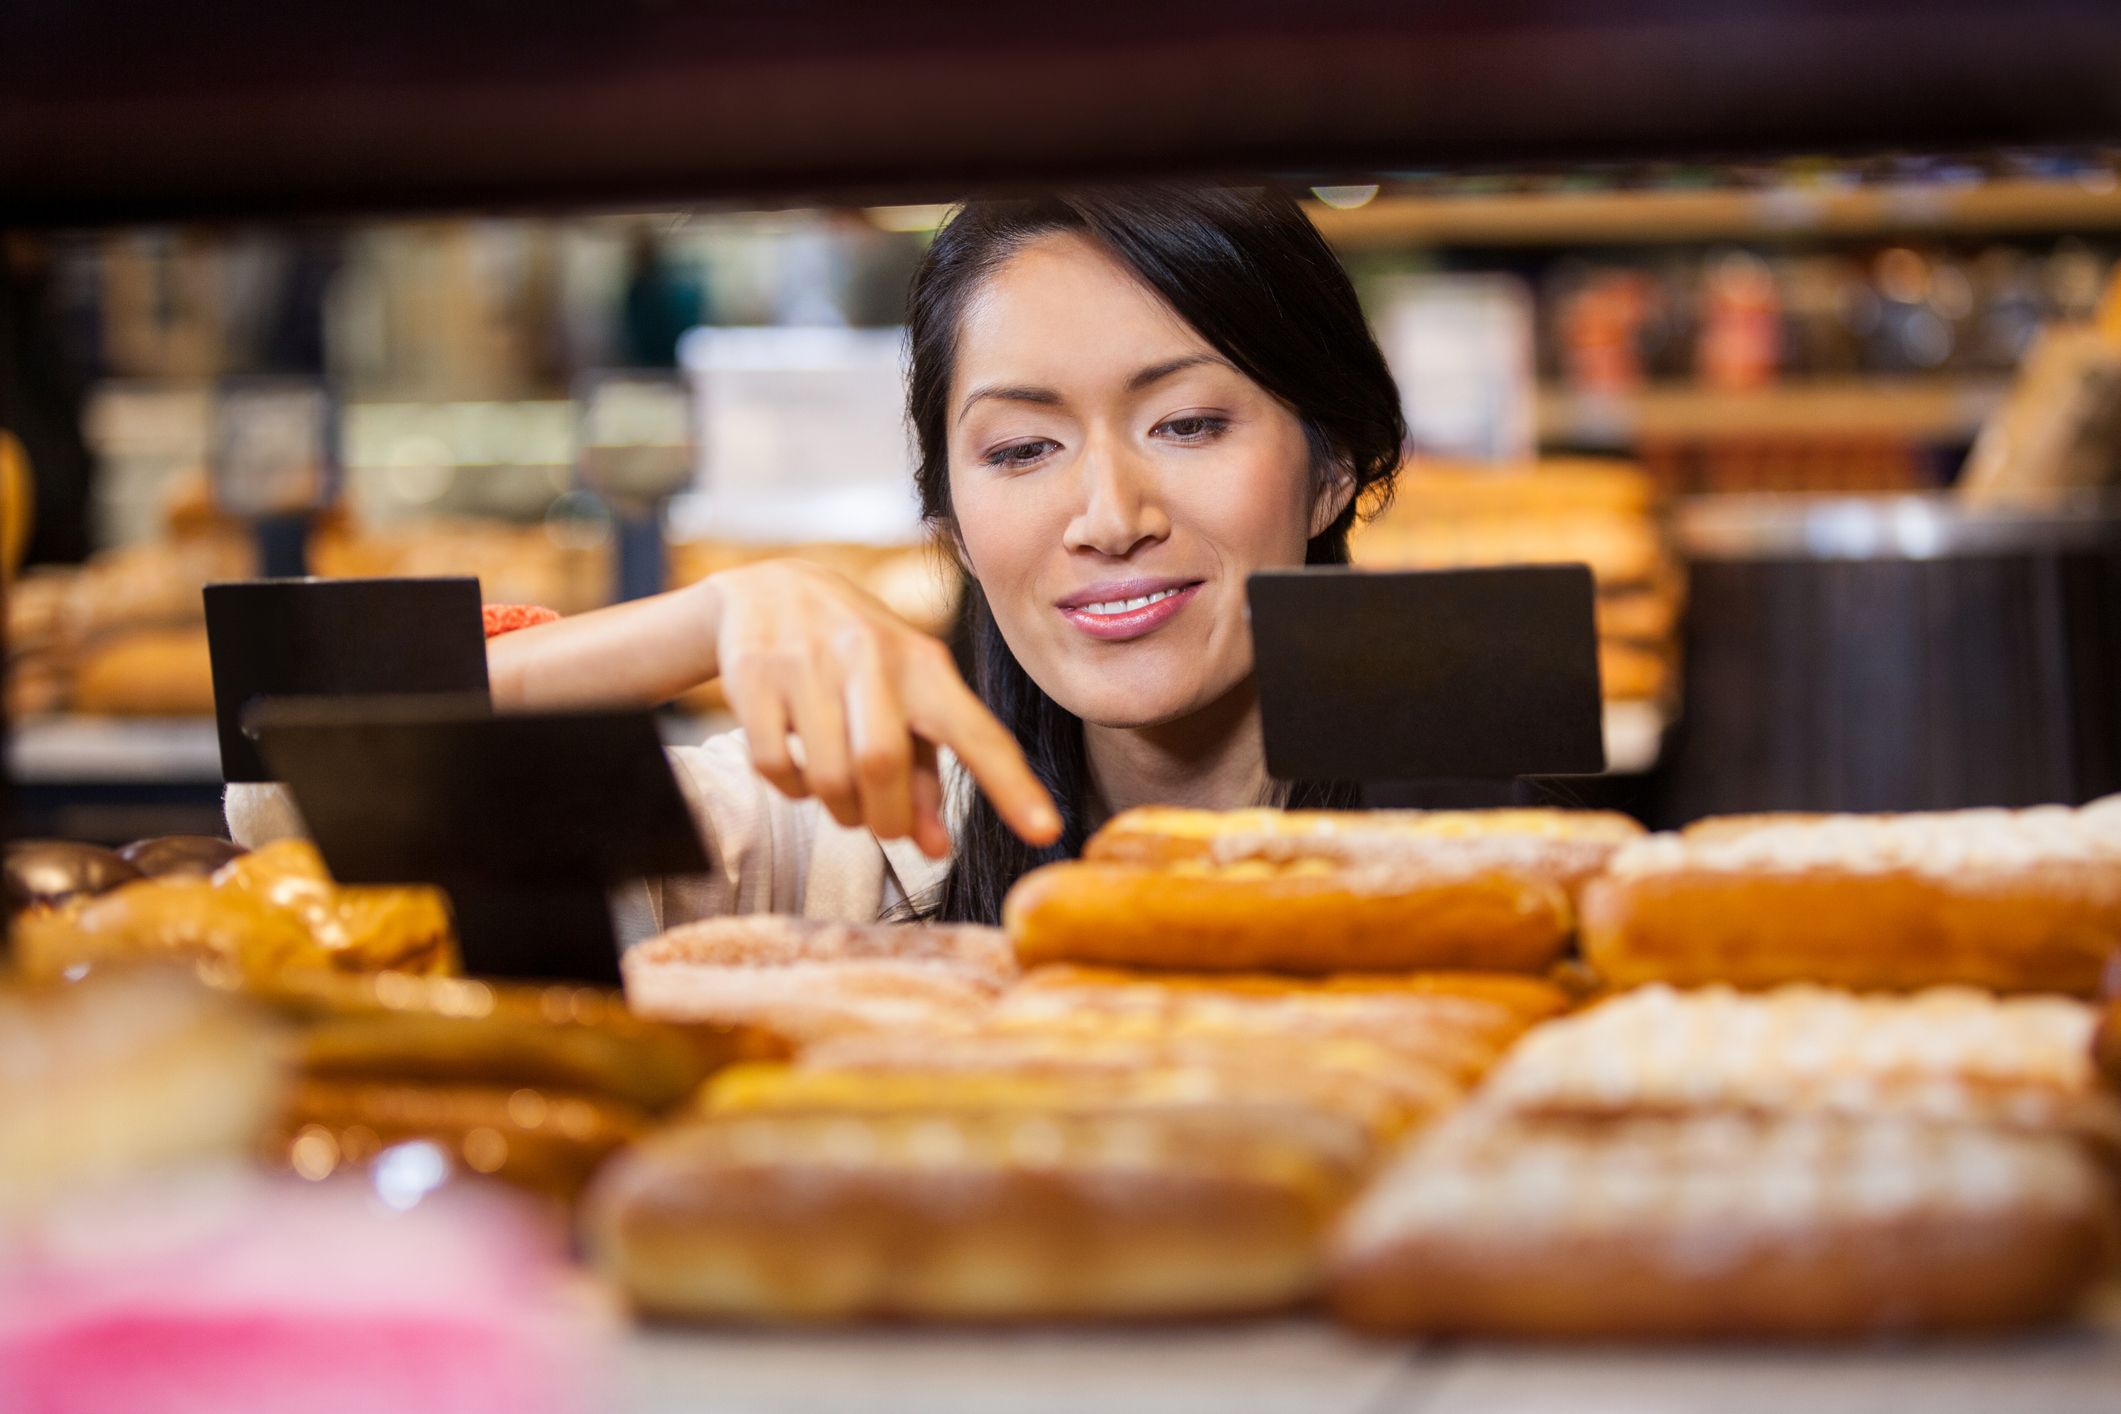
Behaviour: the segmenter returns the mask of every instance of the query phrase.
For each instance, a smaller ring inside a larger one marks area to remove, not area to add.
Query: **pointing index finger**
[[[1032,771],[1017,741],[967,688],[952,684],[923,694],[927,709],[917,714],[913,724],[921,734],[952,750],[1013,831],[1033,845],[1049,845],[1060,837],[1063,822],[1049,793]]]

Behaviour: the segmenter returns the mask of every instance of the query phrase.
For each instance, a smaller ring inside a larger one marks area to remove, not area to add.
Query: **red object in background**
[[[1759,388],[1775,380],[1781,357],[1781,298],[1768,265],[1749,252],[1731,252],[1714,261],[1704,281],[1697,365],[1702,381],[1712,387],[1732,391]]]
[[[1605,270],[1594,273],[1567,301],[1560,315],[1563,371],[1566,381],[1574,390],[1599,393],[1625,393],[1640,388],[1645,380],[1640,348],[1642,325],[1652,310],[1650,284],[1638,271]]]
[[[555,611],[541,606],[524,605],[489,604],[482,607],[482,616],[485,637],[489,639],[514,631],[556,621],[562,616]]]

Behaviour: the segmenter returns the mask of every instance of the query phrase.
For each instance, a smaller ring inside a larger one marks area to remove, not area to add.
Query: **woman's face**
[[[1316,505],[1307,438],[1295,413],[1233,367],[1130,272],[1082,236],[1058,232],[1030,243],[998,268],[968,304],[961,327],[948,411],[951,494],[961,541],[1006,642],[1040,689],[1087,722],[1114,727],[1150,726],[1181,718],[1222,698],[1252,673],[1252,646],[1245,615],[1245,579],[1254,570],[1301,565],[1309,536],[1339,512],[1345,490]]]

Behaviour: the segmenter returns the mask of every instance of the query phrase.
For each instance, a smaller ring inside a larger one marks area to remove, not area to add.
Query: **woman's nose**
[[[1123,557],[1143,546],[1167,538],[1170,529],[1148,467],[1128,450],[1094,446],[1087,448],[1079,463],[1082,502],[1066,528],[1064,539],[1067,549],[1088,551],[1112,557]]]

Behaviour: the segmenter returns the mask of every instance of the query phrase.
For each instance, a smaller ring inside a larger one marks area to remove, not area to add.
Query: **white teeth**
[[[1132,611],[1173,596],[1180,590],[1168,589],[1150,595],[1122,600],[1097,602],[1082,606],[1082,611],[1102,615],[1108,615]]]

